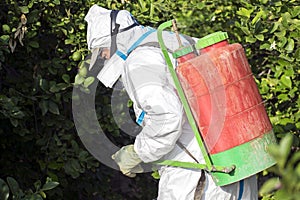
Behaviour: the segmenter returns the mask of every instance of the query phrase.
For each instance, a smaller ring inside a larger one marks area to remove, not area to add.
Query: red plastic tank
[[[227,33],[223,32],[217,32],[201,39],[196,43],[196,48],[200,50],[200,56],[195,56],[187,57],[183,60],[179,60],[179,64],[176,70],[184,91],[205,143],[210,154],[215,154],[248,142],[265,134],[273,130],[254,79],[243,48],[240,44],[229,44],[227,40]]]

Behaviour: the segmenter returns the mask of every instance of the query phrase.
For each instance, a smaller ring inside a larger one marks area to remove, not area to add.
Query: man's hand
[[[134,146],[132,145],[126,145],[128,146],[124,146],[118,151],[114,154],[112,155],[112,159],[118,164],[120,169],[123,174],[129,177],[135,177],[136,175],[136,173],[142,173],[143,171],[143,170],[140,164],[142,161],[138,156],[134,150]]]

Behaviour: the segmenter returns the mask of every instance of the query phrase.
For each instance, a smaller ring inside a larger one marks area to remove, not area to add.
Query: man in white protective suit
[[[135,139],[134,144],[125,146],[115,153],[112,157],[118,165],[122,173],[130,177],[142,172],[141,163],[149,163],[161,160],[169,160],[195,162],[193,158],[197,159],[200,163],[205,163],[198,144],[184,113],[183,107],[177,94],[176,89],[160,48],[157,44],[157,34],[155,29],[139,25],[132,15],[127,10],[113,11],[94,5],[90,9],[85,18],[88,24],[87,33],[88,47],[92,52],[90,69],[99,55],[105,59],[105,63],[97,77],[106,87],[112,87],[120,77],[130,98],[133,102],[137,123],[143,127]],[[157,200],[191,200],[195,199],[210,200],[238,200],[242,199],[249,200],[257,200],[257,181],[255,175],[236,183],[222,187],[216,186],[212,179],[211,175],[200,170],[168,166],[162,166],[159,170],[160,177]],[[168,50],[173,51],[179,48],[175,33],[164,31],[163,37]],[[183,44],[189,44],[194,41],[182,37]],[[183,145],[193,156],[184,151]]]

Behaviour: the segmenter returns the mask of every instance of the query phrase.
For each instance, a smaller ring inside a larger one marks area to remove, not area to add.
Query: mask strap
[[[112,10],[110,15],[111,19],[111,43],[110,52],[111,56],[116,52],[117,48],[116,40],[117,34],[119,31],[119,29],[120,25],[116,23],[117,13],[118,15],[119,10]]]
[[[134,22],[133,24],[125,28],[119,30],[119,33],[124,32],[136,26],[140,25],[135,18],[131,15],[131,17]]]
[[[139,24],[135,18],[131,15],[132,18],[134,22],[133,24],[125,28],[121,29],[119,29],[120,25],[116,23],[116,20],[119,10],[112,10],[110,15],[111,19],[111,46],[110,51],[111,57],[117,50],[117,45],[116,40],[117,34],[128,30],[138,25],[140,25]]]

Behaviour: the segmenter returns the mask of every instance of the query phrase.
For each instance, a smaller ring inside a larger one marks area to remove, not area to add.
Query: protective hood
[[[111,10],[108,10],[104,8],[94,5],[89,10],[85,18],[85,20],[88,24],[87,29],[87,39],[88,49],[90,50],[94,48],[105,47],[109,47],[110,45],[110,26],[111,21],[110,16]]]
[[[111,19],[110,15],[112,11],[101,7],[97,5],[93,5],[89,10],[85,18],[85,22],[86,20],[88,24],[87,31],[87,39],[88,49],[90,50],[96,48],[110,47],[111,43]],[[120,25],[120,30],[126,28],[135,23],[134,19],[130,13],[128,11],[124,10],[120,10],[118,14],[116,19],[116,23]]]
[[[85,18],[88,24],[87,31],[87,39],[88,49],[91,50],[92,54],[89,70],[92,68],[98,57],[100,53],[101,48],[111,48],[111,27],[112,22],[111,15],[112,11],[98,6],[99,5],[93,5],[89,10]],[[123,68],[124,63],[124,59],[122,59],[114,53],[108,61],[106,61],[103,68],[100,72],[97,77],[106,87],[112,87],[119,77]],[[117,15],[115,23],[119,25],[119,31],[126,30],[131,26],[137,23],[130,13],[125,10],[120,10]]]

